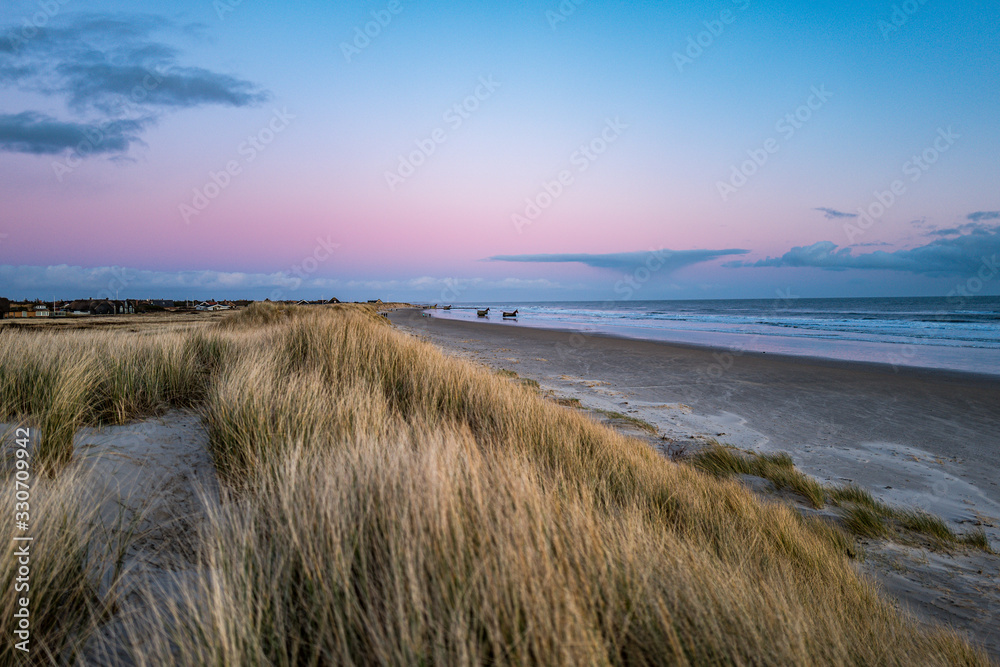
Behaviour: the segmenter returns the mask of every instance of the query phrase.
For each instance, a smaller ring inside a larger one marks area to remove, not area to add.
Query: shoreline
[[[507,368],[539,382],[543,388],[600,409],[624,412],[653,424],[668,441],[715,440],[744,449],[762,452],[788,451],[804,471],[825,482],[861,484],[889,503],[919,507],[940,515],[961,529],[985,516],[996,526],[984,525],[995,547],[1000,548],[1000,404],[1000,383],[988,376],[936,369],[893,368],[879,364],[756,353],[735,354],[723,349],[533,327],[517,327],[421,316],[420,310],[401,310],[389,316],[393,322],[428,337],[432,342],[488,365]],[[918,470],[899,464],[922,462]]]
[[[885,372],[897,375],[936,376],[942,379],[969,380],[1000,384],[1000,374],[976,372],[950,368],[892,364],[888,362],[843,359],[810,354],[795,354],[752,350],[715,344],[624,335],[610,331],[591,331],[555,326],[521,325],[512,322],[466,320],[436,316],[432,314],[431,319],[448,322],[457,322],[463,324],[511,329],[527,329],[560,333],[570,336],[575,334],[587,338],[606,338],[616,340],[643,342],[671,347],[716,353],[727,353],[738,358],[759,358],[791,363],[805,363],[849,370],[867,370]],[[400,309],[398,310],[419,313],[430,309],[415,309]],[[738,334],[752,340],[758,334]]]
[[[906,363],[902,356],[895,357],[900,363],[847,358],[843,356],[826,356],[809,351],[795,353],[785,350],[768,351],[748,348],[755,341],[775,337],[757,333],[732,333],[668,330],[679,336],[715,338],[716,342],[702,342],[643,334],[630,335],[630,332],[669,331],[625,326],[608,326],[603,329],[588,329],[560,326],[553,321],[540,324],[521,324],[515,321],[466,319],[449,316],[439,317],[437,310],[424,308],[434,319],[476,325],[553,331],[570,335],[575,334],[586,337],[604,337],[622,340],[642,341],[677,347],[712,351],[742,357],[756,356],[834,365],[855,366],[898,373],[914,372],[922,375],[930,373],[956,376],[960,378],[971,377],[985,381],[1000,382],[1000,368],[986,372],[978,372],[967,369]],[[896,353],[892,350],[913,347],[902,344],[898,345],[886,342],[832,339],[824,341],[830,350],[867,349],[871,352],[881,349],[889,359]],[[982,353],[984,349],[953,346],[926,346],[940,348],[935,351]],[[800,339],[792,338],[782,342],[786,348],[806,348],[810,342],[815,343],[815,339]]]
[[[650,441],[662,451],[686,452],[712,441],[760,453],[789,452],[799,470],[829,485],[856,484],[892,506],[922,510],[941,517],[958,534],[982,527],[995,551],[1000,546],[1000,381],[982,376],[951,371],[908,369],[895,372],[883,365],[757,353],[734,356],[732,363],[717,379],[697,372],[719,362],[712,356],[727,350],[559,330],[424,317],[419,310],[399,310],[388,317],[395,325],[438,346],[448,353],[538,382],[540,390],[554,397],[579,401],[578,406],[594,411],[615,412],[650,423],[657,431]],[[949,624],[970,632],[1000,659],[1000,639],[993,631],[1000,618],[1000,558],[984,554],[931,552],[921,548],[867,539],[861,541],[867,556],[856,564],[919,618]]]

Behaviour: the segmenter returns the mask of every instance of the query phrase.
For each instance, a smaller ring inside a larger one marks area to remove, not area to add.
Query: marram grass
[[[0,380],[3,416],[34,418],[57,409],[75,425],[120,421],[182,405],[202,410],[218,470],[229,490],[194,539],[200,576],[184,578],[168,601],[149,590],[153,619],[132,626],[131,658],[140,665],[513,664],[617,665],[666,664],[989,664],[984,654],[950,631],[920,627],[892,607],[850,564],[843,534],[779,504],[761,503],[739,485],[666,460],[651,449],[502,376],[454,358],[395,330],[367,307],[284,309],[259,304],[215,326],[181,332],[118,334],[115,341],[78,334],[54,335],[44,341],[0,333],[0,370],[29,364],[58,378],[71,367],[86,368],[60,408],[31,392],[30,382]],[[98,357],[110,351],[126,355],[111,371]],[[150,359],[162,360],[156,372],[146,366]]]

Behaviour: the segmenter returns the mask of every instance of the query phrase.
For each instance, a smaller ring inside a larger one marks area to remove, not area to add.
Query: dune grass
[[[168,332],[152,336],[147,334],[89,330],[69,332],[0,332],[0,422],[27,421],[38,426],[41,436],[37,453],[37,463],[43,473],[54,474],[71,459],[73,434],[83,425],[121,424],[138,417],[160,413],[171,407],[191,407],[201,400],[215,358],[219,355],[217,339],[190,332]]]
[[[857,534],[865,536],[886,536],[899,532],[919,535],[929,540],[936,546],[943,548],[965,546],[993,553],[984,530],[977,529],[963,535],[957,534],[940,518],[923,511],[897,508],[875,499],[869,492],[854,485],[827,488],[828,495],[832,503],[845,507],[848,522],[857,527]]]
[[[984,654],[950,631],[919,627],[888,604],[851,566],[842,534],[783,505],[761,503],[739,485],[666,460],[648,446],[538,396],[537,392],[398,332],[368,307],[289,309],[260,304],[236,314],[217,327],[180,334],[124,336],[118,341],[69,337],[38,343],[0,339],[0,365],[53,357],[82,360],[67,367],[53,360],[57,377],[89,359],[91,364],[66,403],[74,423],[111,422],[178,404],[195,405],[204,415],[217,468],[230,490],[197,535],[200,577],[181,581],[170,603],[155,605],[155,624],[134,629],[133,658],[140,664],[764,664],[989,664]],[[55,408],[41,399],[25,404],[26,383],[2,385],[3,414],[36,418]],[[170,359],[172,384],[146,369],[145,361]],[[124,355],[112,373],[94,358],[115,348]],[[767,464],[785,470],[784,460]]]
[[[8,537],[0,555],[0,614],[9,624],[4,641],[0,643],[0,665],[72,663],[98,624],[112,613],[118,601],[117,582],[121,576],[120,559],[129,531],[122,523],[106,525],[100,515],[101,496],[80,471],[72,471],[52,480],[34,483],[32,491],[30,533],[14,529],[14,492],[4,494],[0,502],[0,530]],[[15,647],[14,616],[20,597],[29,598],[30,640],[28,657]],[[23,548],[27,545],[29,574],[19,572]],[[11,540],[10,536],[27,534],[34,539],[29,542]],[[109,538],[109,530],[116,531],[117,535]]]
[[[711,446],[693,455],[690,462],[698,468],[717,476],[726,476],[734,474],[754,475],[770,480],[777,488],[790,490],[802,496],[815,508],[822,507],[826,501],[826,492],[822,485],[795,468],[793,461],[787,453],[760,454],[752,452],[743,452],[729,447]]]
[[[613,422],[620,422],[651,434],[655,435],[657,431],[656,427],[652,424],[641,419],[620,412],[600,409],[595,409],[595,411],[603,415]]]
[[[867,491],[855,485],[831,486],[823,485],[795,468],[793,461],[787,453],[762,454],[742,451],[729,447],[714,445],[694,454],[689,461],[696,467],[719,477],[741,474],[753,475],[769,480],[779,489],[787,489],[800,495],[815,508],[820,508],[829,503],[843,508],[844,525],[852,533],[860,537],[880,538],[920,536],[930,541],[933,546],[944,548],[966,546],[992,553],[988,538],[981,528],[962,535],[957,534],[940,518],[923,511],[896,508],[877,500]]]

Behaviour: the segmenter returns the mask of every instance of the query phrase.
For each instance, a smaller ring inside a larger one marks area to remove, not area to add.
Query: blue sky
[[[534,2],[520,3],[381,2],[281,4],[226,0],[140,3],[12,0],[0,10],[0,293],[14,297],[87,296],[110,290],[132,297],[320,297],[473,300],[616,299],[615,286],[657,257],[666,257],[635,298],[771,297],[779,290],[806,296],[944,295],[983,274],[1000,251],[1000,123],[1000,2],[768,2],[749,0],[683,3]],[[979,294],[1000,294],[999,276],[982,282]]]

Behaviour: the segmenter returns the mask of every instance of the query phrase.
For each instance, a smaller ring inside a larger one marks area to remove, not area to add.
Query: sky
[[[227,0],[120,1],[6,0],[0,7],[0,295],[12,298],[169,298],[374,299],[435,302],[813,297],[1000,295],[1000,2],[715,0],[681,3],[574,0],[502,3],[388,0],[352,3]]]

